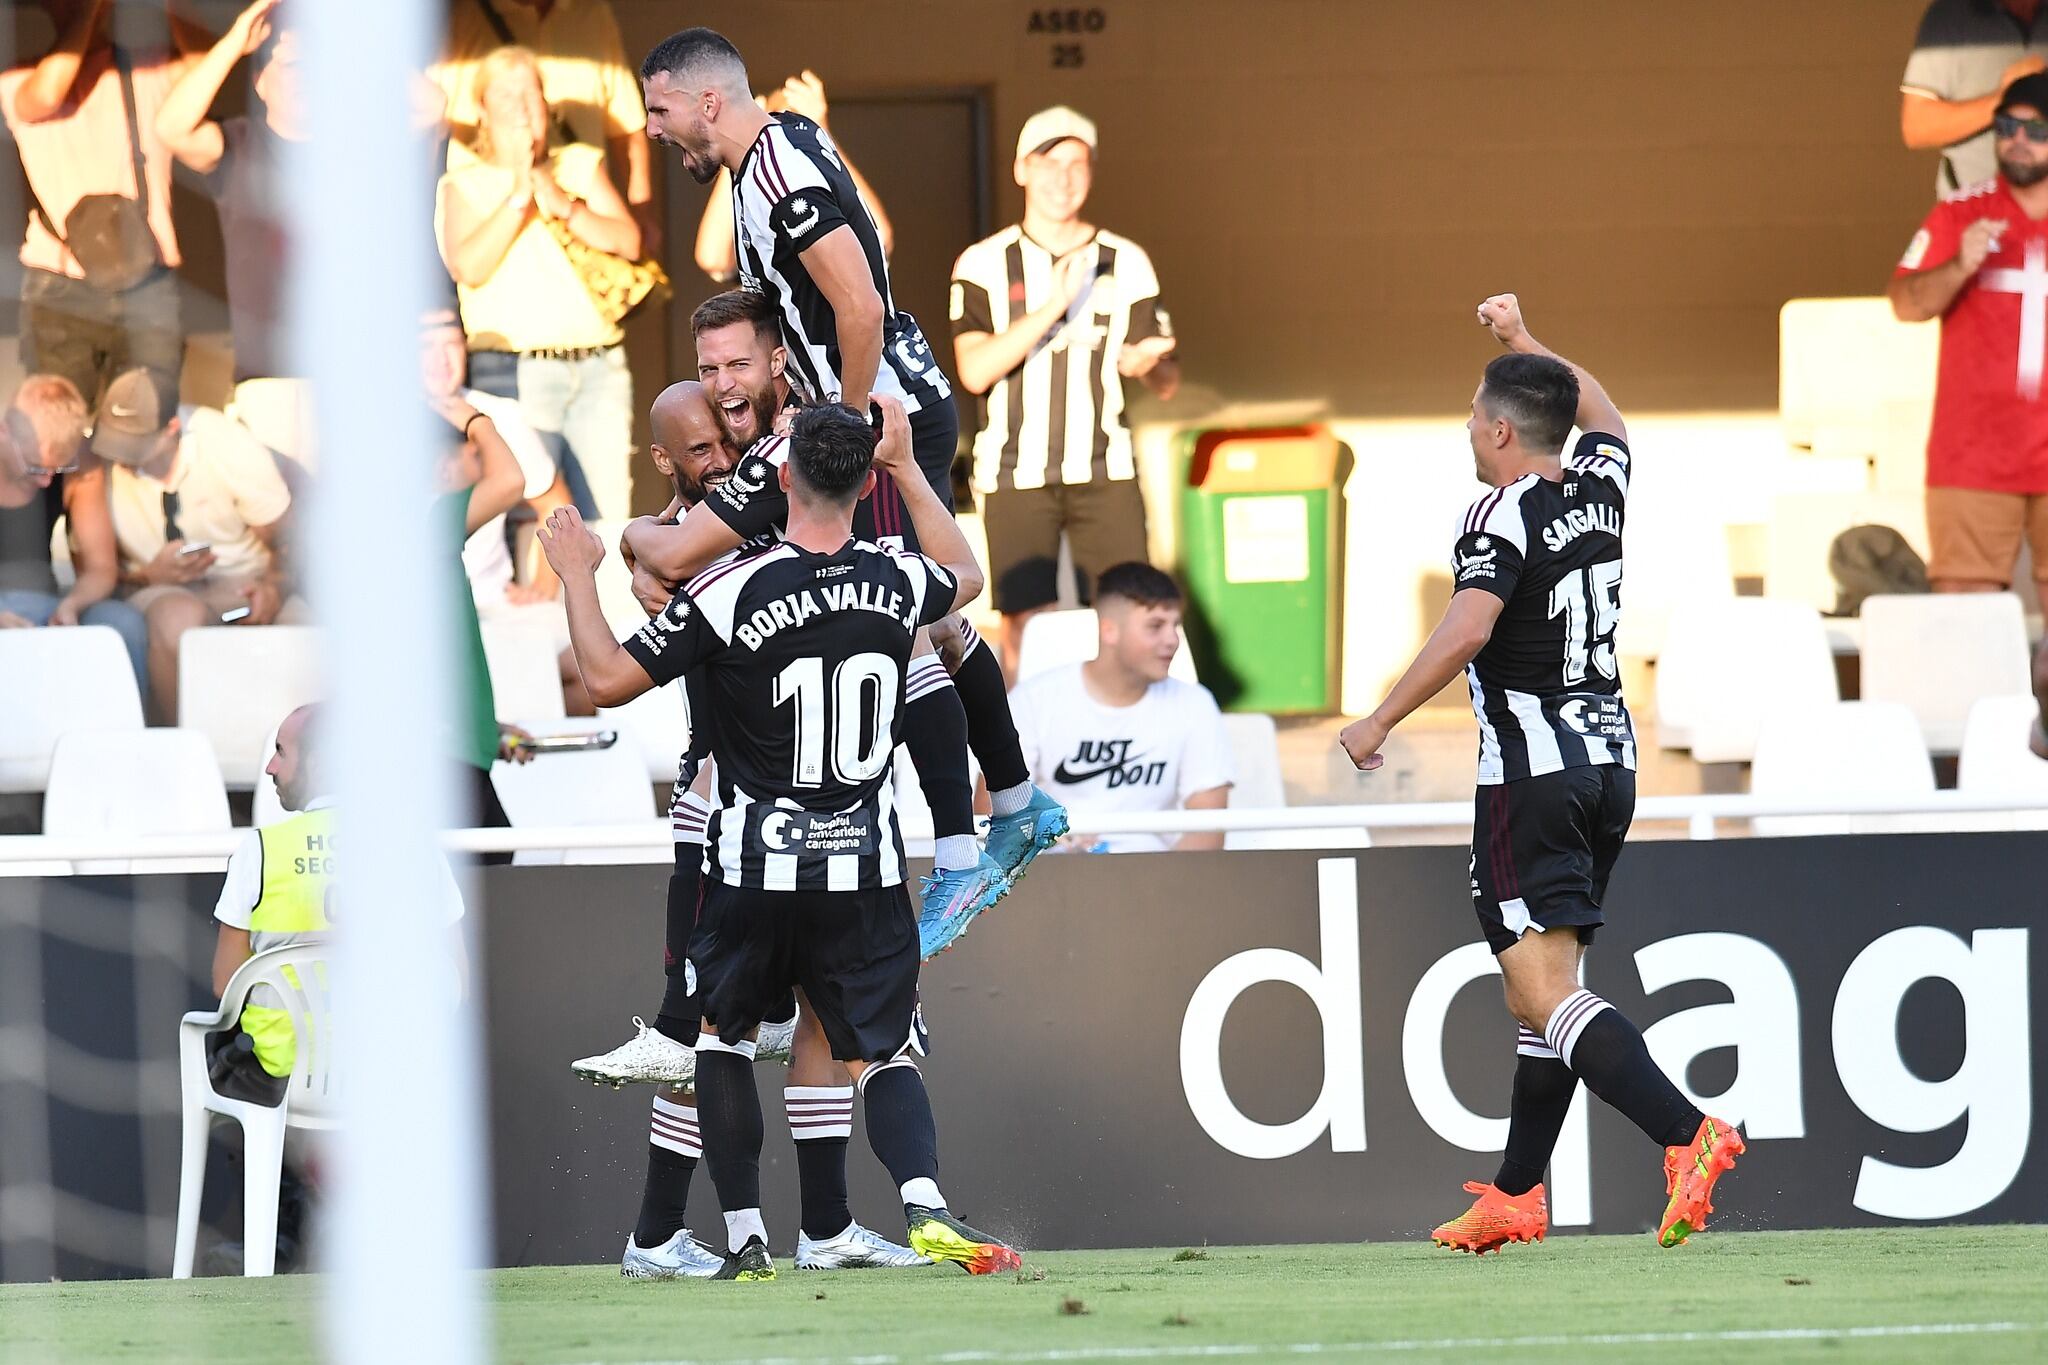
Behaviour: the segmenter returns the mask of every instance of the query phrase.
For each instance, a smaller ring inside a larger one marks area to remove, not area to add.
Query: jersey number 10
[[[796,658],[777,675],[773,705],[795,704],[795,722],[793,786],[801,789],[822,787],[828,750],[833,774],[844,784],[859,784],[882,772],[892,751],[895,713],[904,688],[895,659],[875,651],[853,655],[835,667],[828,691],[822,657]]]
[[[1619,592],[1623,567],[1619,559],[1596,563],[1565,576],[1554,587],[1549,597],[1548,616],[1553,619],[1563,614],[1567,623],[1562,682],[1569,686],[1587,681],[1589,665],[1610,682],[1618,677],[1614,636],[1619,616]]]

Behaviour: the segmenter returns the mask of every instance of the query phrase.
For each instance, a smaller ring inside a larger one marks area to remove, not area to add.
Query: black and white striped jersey
[[[852,890],[894,886],[905,880],[905,860],[893,804],[890,771],[914,633],[951,611],[956,583],[945,570],[928,559],[850,539],[833,555],[814,554],[788,542],[746,550],[700,573],[623,646],[657,684],[701,669],[705,705],[717,715],[715,808],[707,835],[707,872],[727,885],[760,890]]]
[[[1100,229],[1081,249],[1093,262],[1093,281],[1018,367],[993,386],[984,400],[984,422],[974,441],[973,481],[980,493],[1136,477],[1131,434],[1125,422],[1125,384],[1117,365],[1124,344],[1172,334],[1171,321],[1159,301],[1160,287],[1151,259],[1136,242]],[[965,249],[954,266],[949,306],[954,335],[1001,332],[1054,297],[1059,265],[1053,253],[1013,225]]]
[[[1453,556],[1454,590],[1479,589],[1501,598],[1505,604],[1488,643],[1466,670],[1480,733],[1478,783],[1492,785],[1577,767],[1619,764],[1633,771],[1637,761],[1631,720],[1623,699],[1615,643],[1621,603],[1623,530],[1630,465],[1629,449],[1618,436],[1588,432],[1565,459],[1560,482],[1530,474],[1477,500],[1465,514]]]
[[[731,178],[736,254],[743,287],[766,294],[777,308],[789,361],[809,393],[834,400],[841,394],[841,355],[834,311],[802,262],[802,253],[841,225],[850,228],[860,244],[884,308],[882,355],[873,392],[895,396],[911,414],[950,398],[952,392],[915,318],[895,305],[886,262],[873,219],[829,134],[810,120],[788,112],[773,115]]]

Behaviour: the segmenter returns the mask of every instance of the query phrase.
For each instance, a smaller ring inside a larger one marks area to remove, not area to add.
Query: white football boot
[[[616,1090],[628,1083],[640,1082],[674,1086],[690,1086],[694,1081],[695,1055],[693,1050],[674,1041],[634,1016],[637,1036],[606,1053],[577,1060],[571,1063],[572,1073],[596,1085],[609,1085]]]
[[[845,1231],[829,1239],[815,1240],[800,1232],[794,1263],[799,1270],[824,1270],[866,1268],[899,1268],[933,1264],[927,1258],[905,1246],[894,1244],[854,1221]]]
[[[630,1234],[622,1259],[620,1271],[624,1278],[663,1280],[682,1277],[709,1278],[716,1275],[723,1266],[724,1259],[694,1239],[686,1229],[682,1229],[655,1249],[641,1248]]]
[[[783,1022],[764,1022],[757,1033],[755,1057],[756,1062],[779,1061],[787,1065],[791,1063],[793,1041],[796,1019],[792,1018]]]

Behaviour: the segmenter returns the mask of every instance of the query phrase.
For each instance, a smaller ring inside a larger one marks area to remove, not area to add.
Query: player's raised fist
[[[1362,771],[1372,771],[1381,767],[1385,760],[1381,749],[1388,737],[1388,731],[1369,716],[1352,722],[1340,732],[1339,741],[1356,768]]]
[[[2005,226],[2002,220],[1986,217],[1973,222],[1963,231],[1958,245],[1957,262],[1966,273],[1973,274],[1981,267],[1991,251],[1995,249]]]
[[[605,554],[602,540],[584,524],[577,510],[570,504],[554,510],[538,530],[538,537],[547,560],[559,577],[568,578],[571,574],[592,575]]]
[[[883,419],[882,433],[875,450],[875,464],[898,478],[912,477],[923,478],[915,463],[907,414],[900,400],[887,395],[874,395],[870,402],[881,411]]]
[[[1518,338],[1526,334],[1518,298],[1514,293],[1504,293],[1489,297],[1478,306],[1478,317],[1481,324],[1489,328],[1502,344],[1512,346]]]

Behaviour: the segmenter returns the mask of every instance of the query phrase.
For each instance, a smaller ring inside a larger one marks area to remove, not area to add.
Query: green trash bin
[[[1339,661],[1338,442],[1321,427],[1191,432],[1180,438],[1188,476],[1181,496],[1180,565],[1189,596],[1189,642],[1199,673],[1227,710],[1281,714],[1328,714],[1337,710]]]

